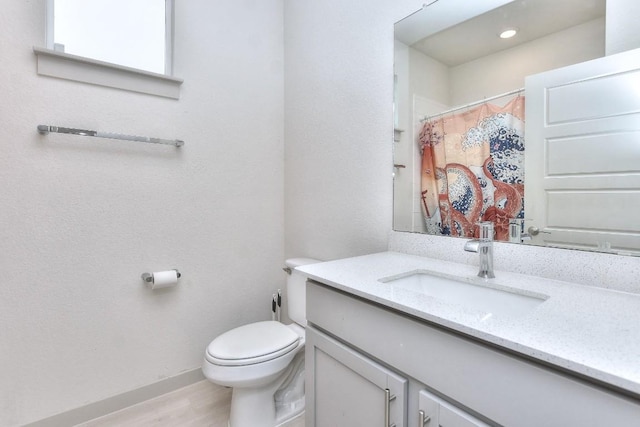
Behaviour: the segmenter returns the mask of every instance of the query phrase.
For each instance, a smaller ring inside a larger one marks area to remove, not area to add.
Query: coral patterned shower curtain
[[[446,116],[425,122],[420,133],[419,140],[422,157],[421,182],[422,205],[427,231],[432,234],[472,237],[477,235],[476,223],[480,221],[493,221],[496,240],[508,240],[509,219],[524,218],[523,203],[524,181],[524,97],[518,96],[502,108],[488,103],[462,113]]]

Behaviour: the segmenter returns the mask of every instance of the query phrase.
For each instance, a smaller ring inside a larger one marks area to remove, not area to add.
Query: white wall
[[[414,198],[413,193],[413,171],[412,148],[414,148],[411,116],[412,104],[412,91],[409,78],[410,74],[410,66],[411,48],[396,39],[394,45],[394,76],[396,80],[394,96],[394,128],[401,132],[394,134],[393,151],[393,163],[406,166],[405,168],[394,168],[393,189],[393,213],[393,227],[400,230],[413,229],[413,222],[412,215]]]
[[[607,0],[607,6],[606,29],[607,33],[606,54],[609,55],[640,47],[640,32],[638,29],[638,16],[640,16],[640,3],[636,0]]]
[[[283,113],[283,31],[282,0],[193,0],[176,2],[175,74],[185,79],[179,101],[38,76],[32,46],[44,46],[45,1],[5,0],[0,15],[0,95],[0,181],[0,267],[3,272],[0,297],[0,426],[24,424],[200,367],[205,347],[213,337],[232,326],[269,317],[268,301],[272,292],[284,284]],[[123,133],[185,139],[186,146],[179,148],[60,135],[39,136],[36,131],[37,124],[77,127]],[[179,287],[162,292],[149,292],[140,279],[141,272],[177,268],[184,274]]]
[[[385,250],[392,221],[392,180],[393,22],[420,8],[421,1],[355,0],[325,0],[321,1],[285,1],[285,142],[285,166],[286,253],[329,259]]]
[[[440,104],[450,105],[451,101],[450,97],[451,93],[450,70],[446,65],[432,58],[413,48],[410,48],[410,62],[409,85],[413,93],[425,99],[428,99]]]
[[[394,48],[394,65],[395,73],[398,77],[398,85],[400,96],[396,95],[399,121],[399,128],[403,130],[400,140],[394,142],[393,163],[405,165],[405,169],[396,169],[393,186],[393,226],[394,230],[421,231],[426,230],[420,200],[421,195],[420,178],[421,156],[416,142],[421,128],[420,118],[441,111],[449,107],[449,67],[431,58],[395,39]]]
[[[477,101],[488,97],[524,87],[525,77],[531,75],[605,56],[605,19],[596,19],[497,53],[451,68],[450,75],[451,103],[455,106]],[[500,99],[497,104],[506,104],[509,99]]]

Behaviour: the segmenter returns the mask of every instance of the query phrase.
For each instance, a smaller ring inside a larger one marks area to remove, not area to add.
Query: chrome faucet
[[[494,232],[493,223],[488,221],[478,223],[480,229],[479,238],[477,239],[470,240],[465,243],[464,250],[470,252],[474,252],[479,254],[479,269],[478,276],[486,279],[495,277],[493,270],[493,240]]]

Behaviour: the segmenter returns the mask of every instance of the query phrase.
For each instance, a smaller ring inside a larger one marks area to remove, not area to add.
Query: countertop
[[[618,388],[640,397],[640,295],[496,270],[494,279],[481,279],[477,277],[478,267],[396,252],[385,252],[303,266],[296,269],[316,281],[387,307],[518,353]],[[487,318],[486,312],[445,301],[379,281],[380,279],[398,276],[417,270],[424,270],[459,278],[470,283],[496,288],[507,287],[527,295],[545,295],[549,298],[524,314],[514,316],[504,315]]]

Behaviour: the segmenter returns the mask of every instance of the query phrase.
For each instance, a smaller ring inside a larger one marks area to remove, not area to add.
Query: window
[[[134,68],[164,74],[171,75],[171,1],[159,0],[50,0],[48,37],[47,44],[49,49]]]
[[[33,47],[38,59],[38,74],[166,97],[179,99],[181,79],[172,76],[173,0],[47,0],[47,48]]]

